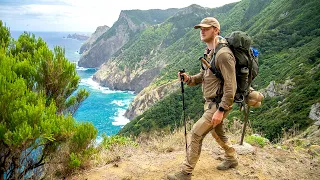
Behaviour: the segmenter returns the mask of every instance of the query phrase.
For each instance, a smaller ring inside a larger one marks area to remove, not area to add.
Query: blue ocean
[[[93,74],[98,70],[91,68],[77,67],[77,72],[81,79],[79,86],[79,88],[84,88],[90,92],[90,96],[82,103],[78,110],[74,115],[74,117],[77,121],[81,122],[85,121],[92,122],[98,130],[98,142],[101,138],[101,136],[104,132],[107,135],[113,135],[117,133],[129,120],[123,116],[124,114],[130,103],[131,103],[135,96],[133,92],[123,91],[117,91],[109,90],[109,88],[100,86],[98,83],[92,80]],[[49,48],[53,50],[54,46],[60,46],[65,48],[65,55],[68,60],[77,64],[77,62],[80,58],[79,50],[84,41],[80,41],[75,39],[64,38],[69,34],[73,34],[74,32],[28,32],[33,34],[37,37],[41,37],[47,44]],[[11,31],[11,35],[15,40],[24,32],[18,31]],[[77,32],[75,33],[82,34],[88,34],[84,33]]]

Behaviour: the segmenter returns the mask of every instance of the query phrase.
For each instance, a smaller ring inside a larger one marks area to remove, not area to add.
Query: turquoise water
[[[102,87],[97,83],[92,80],[92,76],[97,70],[92,68],[87,68],[77,67],[77,72],[81,79],[79,86],[79,88],[84,88],[90,92],[90,96],[82,103],[78,110],[74,115],[75,119],[80,122],[87,121],[92,122],[98,130],[99,140],[101,134],[112,135],[116,134],[129,120],[123,116],[128,106],[132,101],[135,95],[131,92],[123,91],[116,91],[110,90],[106,87]],[[81,46],[84,41],[79,41],[79,40],[63,38],[63,37],[67,37],[68,34],[72,34],[75,32],[31,32],[37,37],[41,37],[45,41],[46,41],[49,48],[52,49],[56,46],[60,46],[65,48],[65,55],[68,60],[76,63],[79,59],[81,55],[78,52]],[[17,39],[22,32],[20,31],[12,31],[11,36],[16,39]]]

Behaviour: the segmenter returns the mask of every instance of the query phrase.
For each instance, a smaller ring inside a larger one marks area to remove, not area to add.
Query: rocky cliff
[[[109,29],[111,28],[105,25],[103,26],[99,26],[96,30],[90,37],[90,38],[86,40],[80,48],[80,49],[79,53],[81,54],[85,52],[86,51],[90,50],[90,49],[97,39]]]
[[[175,91],[180,88],[180,82],[176,81],[173,82],[153,88],[153,87],[146,88],[144,89],[138,94],[130,105],[125,114],[125,115],[128,119],[132,119],[137,116],[142,114],[144,112],[154,104],[159,101],[167,95]]]
[[[79,66],[84,67],[98,67],[107,61],[130,40],[134,39],[137,34],[143,30],[149,25],[161,23],[176,12],[179,9],[169,9],[165,10],[149,10],[145,11],[139,10],[125,10],[121,11],[118,19],[109,30],[104,33],[100,36],[96,40],[88,51],[84,52],[79,61]]]
[[[159,74],[160,68],[161,67],[154,67],[149,69],[145,69],[139,68],[133,71],[130,71],[128,67],[125,67],[123,71],[119,67],[116,62],[109,62],[107,63],[102,65],[98,72],[94,74],[93,79],[95,81],[99,82],[100,85],[108,87],[113,90],[125,90],[134,91],[138,94],[144,87],[148,86],[156,75]]]
[[[128,42],[131,33],[135,33],[136,31],[141,30],[145,28],[144,24],[137,25],[133,23],[131,19],[122,11],[120,14],[118,21],[109,31],[107,31],[96,40],[89,51],[84,52],[79,61],[78,65],[82,67],[98,67],[106,61],[126,43]]]

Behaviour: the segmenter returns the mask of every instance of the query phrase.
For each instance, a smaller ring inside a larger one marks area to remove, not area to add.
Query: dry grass
[[[175,151],[180,151],[185,149],[185,143],[184,126],[171,133],[163,133],[165,132],[150,134],[142,134],[135,140],[139,145],[136,147],[129,145],[117,145],[110,149],[102,149],[96,157],[91,160],[92,166],[101,166],[109,163],[113,163],[121,160],[130,157],[140,150],[149,151],[160,153],[167,153]],[[237,143],[240,141],[240,137],[242,128],[239,121],[228,125],[228,120],[224,120],[226,131],[229,135],[230,141],[233,143]],[[205,149],[212,149],[217,147],[217,144],[209,132],[209,137],[204,138],[203,147]],[[190,130],[193,123],[188,123],[187,141],[190,142]],[[248,126],[247,132],[251,132],[251,128]]]
[[[58,177],[63,177],[71,175],[71,172],[68,171],[66,167],[67,165],[67,160],[69,157],[69,148],[66,144],[62,144],[57,152],[55,153],[51,156],[49,158],[44,166],[46,174],[46,178],[51,179],[60,178]]]
[[[116,145],[109,149],[101,149],[94,159],[92,159],[91,162],[93,166],[102,166],[106,164],[119,162],[122,158],[123,159],[130,157],[136,152],[137,149],[138,148],[130,145]]]
[[[160,132],[149,135],[144,134],[135,140],[139,145],[138,146],[128,145],[116,145],[109,149],[101,149],[98,154],[91,157],[90,164],[84,169],[80,169],[73,171],[71,176],[67,176],[67,179],[148,179],[165,179],[165,174],[178,170],[181,163],[184,159],[185,151],[185,145],[184,128],[181,128],[171,133]],[[314,158],[305,151],[301,152],[293,151],[289,148],[285,149],[278,148],[282,144],[274,145],[268,145],[263,148],[255,147],[256,151],[252,154],[239,156],[240,164],[238,168],[232,171],[224,172],[215,171],[214,168],[220,161],[219,157],[223,157],[222,151],[209,132],[209,136],[204,138],[200,160],[195,171],[193,179],[212,179],[213,175],[215,179],[244,179],[248,178],[259,179],[302,179],[312,179],[316,176],[319,169],[319,159]],[[228,137],[233,144],[239,143],[242,129],[242,125],[239,120],[230,123],[226,120],[224,123]],[[193,124],[188,124],[188,142],[190,142],[190,128]],[[246,134],[252,134],[252,130],[249,123]],[[289,171],[293,172],[289,175],[284,173]],[[54,179],[52,174],[48,179]],[[286,138],[293,136],[288,134]],[[57,168],[61,167],[61,163],[59,166],[54,166]],[[313,173],[309,175],[309,171]]]

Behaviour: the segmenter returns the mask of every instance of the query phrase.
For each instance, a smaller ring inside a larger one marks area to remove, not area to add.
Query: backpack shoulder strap
[[[219,52],[223,47],[227,47],[229,46],[225,43],[219,43],[216,48],[214,53],[211,53],[214,55],[210,57],[212,58],[211,59],[210,64],[212,68],[210,68],[210,69],[216,77],[217,77],[221,80],[223,81],[223,78],[221,73],[219,69],[218,70],[215,64],[217,55],[219,54],[217,53],[221,54]],[[210,56],[211,52],[210,52],[209,56]]]

